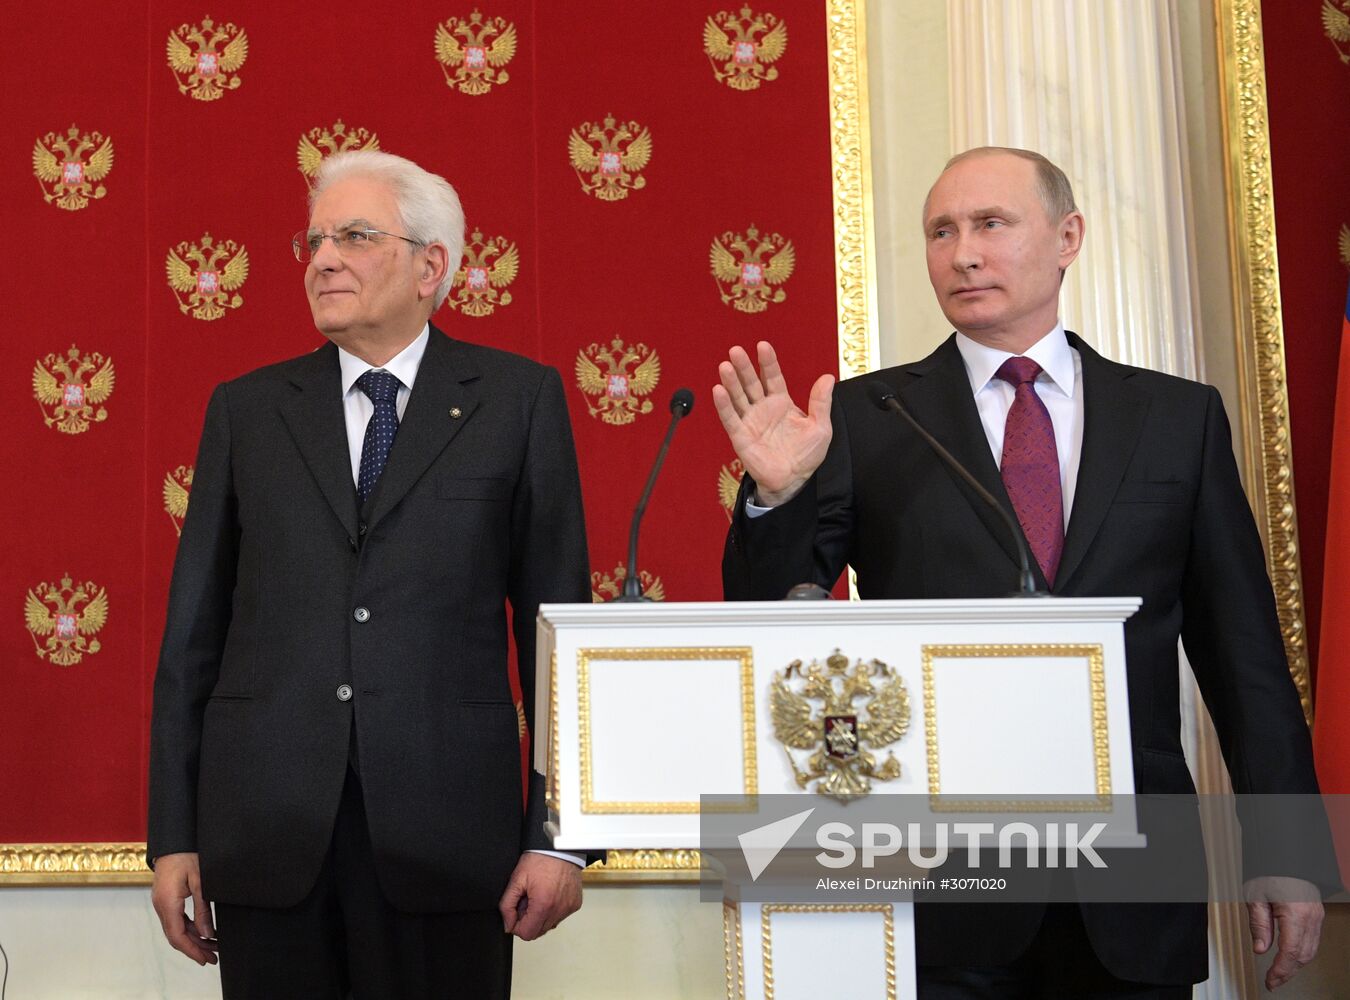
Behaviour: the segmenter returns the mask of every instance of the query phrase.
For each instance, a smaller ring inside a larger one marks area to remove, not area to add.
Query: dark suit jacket
[[[1142,596],[1143,604],[1124,626],[1136,790],[1140,793],[1186,793],[1195,791],[1181,748],[1177,641],[1180,636],[1218,733],[1237,792],[1316,792],[1309,736],[1288,668],[1258,533],[1241,487],[1220,396],[1212,387],[1105,360],[1072,333],[1068,335],[1082,362],[1084,429],[1078,478],[1054,594],[1064,596]],[[831,587],[846,563],[853,566],[863,598],[983,598],[1009,595],[1016,586],[1016,549],[1005,524],[894,414],[877,409],[864,390],[871,378],[889,383],[913,415],[1012,512],[977,411],[954,336],[924,360],[840,383],[834,395],[832,442],[823,465],[796,499],[753,520],[744,513],[745,484],[722,563],[727,599],[776,599],[800,581]],[[1109,969],[1125,979],[1159,982],[1196,982],[1207,974],[1204,907],[1087,905],[1083,915],[1095,950]],[[1039,923],[1039,906],[975,907],[933,904],[920,915],[917,943],[920,963],[984,965],[1009,962],[1024,950]]]
[[[286,908],[302,899],[314,883],[330,842],[348,762],[353,725],[377,874],[386,896],[399,909],[422,912],[494,908],[522,849],[546,847],[542,777],[536,774],[522,795],[517,717],[508,681],[507,604],[519,659],[527,722],[534,716],[535,612],[542,601],[590,601],[580,484],[561,381],[556,371],[515,355],[451,340],[433,329],[385,471],[365,510],[358,512],[345,429],[337,351],[333,344],[218,386],[208,406],[190,503],[175,564],[164,640],[155,682],[151,748],[148,856],[197,850],[207,898],[237,904]],[[349,701],[338,698],[341,684],[355,690]]]

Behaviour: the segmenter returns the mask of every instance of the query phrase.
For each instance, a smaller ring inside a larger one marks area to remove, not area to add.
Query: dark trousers
[[[993,968],[973,968],[950,966],[917,966],[918,1000],[1096,1000],[1190,1000],[1193,987],[1126,982],[1115,977],[1098,961],[1086,932],[1077,903],[1049,903],[1040,928],[1029,949],[1011,965]]]
[[[227,1000],[502,1000],[510,996],[511,937],[504,932],[498,911],[409,915],[390,906],[378,885],[359,781],[349,768],[330,850],[314,888],[299,905],[285,910],[215,904],[223,998]]]

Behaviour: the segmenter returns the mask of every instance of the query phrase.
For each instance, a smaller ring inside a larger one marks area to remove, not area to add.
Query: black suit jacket
[[[190,503],[175,564],[166,627],[155,685],[151,748],[148,856],[197,850],[207,898],[238,904],[286,908],[302,899],[313,884],[330,843],[355,727],[362,784],[379,882],[391,903],[407,912],[493,909],[522,850],[546,847],[542,778],[536,773],[522,795],[517,715],[508,682],[508,605],[519,661],[527,722],[534,717],[535,614],[540,601],[590,601],[580,484],[562,385],[557,371],[508,353],[452,341],[433,328],[385,471],[364,512],[358,511],[345,428],[337,351],[333,344],[218,386],[208,406]],[[337,695],[342,684],[354,689],[349,701]]]
[[[1239,479],[1221,399],[1213,387],[1108,361],[1071,333],[1067,337],[1081,357],[1084,424],[1078,479],[1053,594],[1063,596],[1141,596],[1142,607],[1124,626],[1136,790],[1141,794],[1195,791],[1181,748],[1177,641],[1179,636],[1215,724],[1236,792],[1316,792],[1309,736],[1288,668],[1258,534]],[[842,382],[836,389],[832,414],[834,436],[824,463],[800,494],[782,507],[753,520],[744,513],[745,483],[723,557],[724,588],[727,599],[776,599],[804,580],[831,587],[846,563],[853,566],[863,598],[982,598],[1008,595],[1017,585],[1016,549],[1005,524],[894,414],[877,409],[864,390],[869,379],[891,384],[910,411],[1008,510],[1012,509],[981,423],[954,336],[922,361]],[[1123,978],[1157,982],[1196,982],[1207,974],[1204,906],[1084,906],[1084,917],[1094,948],[1107,967]],[[1023,951],[1040,923],[1037,906],[934,906],[925,907],[917,929],[921,964],[1002,965]]]

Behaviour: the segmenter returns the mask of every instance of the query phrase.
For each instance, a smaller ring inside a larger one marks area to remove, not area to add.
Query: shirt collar
[[[1023,355],[1037,362],[1047,377],[1070,399],[1074,394],[1075,380],[1074,352],[1068,343],[1063,324],[1060,320],[1052,330],[1030,347]],[[969,378],[973,394],[978,394],[989,382],[1004,362],[1014,354],[982,345],[958,331],[955,338]]]
[[[381,368],[397,377],[402,385],[411,390],[429,339],[429,324],[426,324],[417,338]],[[359,377],[375,367],[338,346],[343,398],[349,393]]]

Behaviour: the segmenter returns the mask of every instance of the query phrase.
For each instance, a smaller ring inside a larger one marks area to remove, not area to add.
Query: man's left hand
[[[1254,952],[1259,955],[1267,953],[1273,942],[1278,944],[1277,954],[1265,977],[1266,988],[1272,991],[1290,981],[1301,967],[1309,963],[1317,953],[1324,916],[1324,909],[1317,886],[1300,879],[1273,876],[1254,879],[1246,883],[1245,888]]]
[[[572,862],[545,854],[525,853],[520,858],[509,880],[499,906],[504,922],[505,931],[527,941],[536,939],[555,927],[565,918],[579,909],[582,903],[582,885],[581,868]]]

